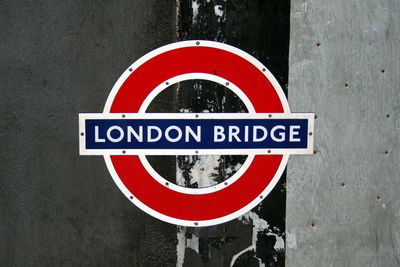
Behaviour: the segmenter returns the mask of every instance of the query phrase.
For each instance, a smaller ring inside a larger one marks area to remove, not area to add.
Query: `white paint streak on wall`
[[[248,212],[247,214],[240,217],[240,218],[243,222],[246,218],[250,218],[252,221],[253,226],[252,241],[252,245],[233,256],[231,263],[231,266],[233,266],[235,262],[239,257],[240,256],[245,253],[252,250],[256,251],[256,245],[258,240],[257,236],[259,231],[263,231],[268,229],[269,225],[268,222],[260,218],[259,217],[256,213],[252,212]],[[280,249],[283,247],[284,250],[284,242],[283,238],[279,237],[281,239],[278,239],[276,234],[270,233],[267,234],[270,235],[274,235],[277,239],[277,243],[276,241],[274,248],[276,249]],[[258,259],[260,267],[265,267],[265,265],[260,261],[262,260]]]
[[[275,236],[276,240],[274,247],[275,250],[278,251],[284,251],[285,247],[284,239],[280,236],[276,234],[272,234]]]
[[[193,11],[192,24],[193,24],[197,22],[197,18],[198,14],[199,5],[197,1],[198,0],[193,0],[192,3],[192,13]]]
[[[192,249],[197,253],[199,253],[199,238],[193,234],[192,233],[191,238],[187,239],[186,240],[186,245],[187,247]]]
[[[182,108],[178,110],[180,111],[178,112],[183,113],[189,113],[192,111],[190,109]]]
[[[176,184],[182,186],[184,186],[184,181],[185,181],[183,177],[183,172],[182,170],[178,168],[178,167],[177,165],[176,172]]]
[[[186,236],[187,228],[185,227],[178,226],[177,235],[177,262],[176,266],[178,267],[182,267],[184,263],[185,254],[186,248],[188,248],[192,249],[197,253],[199,253],[199,238],[193,234],[192,233],[191,238],[187,238]]]
[[[212,186],[217,184],[218,183],[214,181],[214,177],[213,175],[215,171],[216,167],[217,169],[219,165],[218,159],[221,157],[217,155],[212,155],[208,156],[199,156],[196,162],[191,170],[192,179],[190,181],[191,185],[192,184],[197,182],[199,188],[202,188]]]
[[[185,253],[186,247],[186,236],[185,238],[186,231],[186,227],[178,227],[177,236],[177,262],[176,266],[178,267],[182,267],[184,262]]]
[[[215,15],[219,17],[222,17],[224,13],[224,11],[222,7],[222,5],[215,5],[214,8]]]
[[[260,218],[259,217],[256,213],[252,212],[249,212],[249,215],[253,222],[254,228],[255,229],[261,231],[259,230],[263,230],[268,229],[268,223],[264,220]]]
[[[230,266],[232,267],[235,263],[239,256],[240,256],[248,251],[255,250],[255,245],[252,245],[247,248],[234,255],[232,258]]]

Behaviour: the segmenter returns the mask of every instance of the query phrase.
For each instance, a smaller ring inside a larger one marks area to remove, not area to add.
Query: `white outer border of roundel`
[[[290,113],[290,109],[286,98],[280,85],[270,71],[260,62],[252,56],[241,50],[232,46],[218,42],[199,40],[186,41],[178,42],[166,45],[154,50],[143,56],[136,61],[122,74],[113,87],[104,106],[103,113],[110,113],[111,106],[116,95],[122,85],[129,76],[132,73],[141,65],[152,58],[165,52],[180,48],[191,47],[211,47],[227,51],[235,54],[243,58],[251,63],[259,69],[267,78],[270,81],[278,95],[283,107],[285,113]],[[120,179],[113,166],[110,155],[104,155],[104,159],[109,172],[117,186],[128,199],[138,207],[150,215],[161,220],[172,224],[185,226],[198,227],[216,225],[232,220],[240,216],[249,211],[262,201],[273,189],[281,177],[287,164],[289,158],[288,154],[282,156],[282,160],[273,178],[263,192],[252,201],[242,208],[232,213],[222,217],[214,219],[194,221],[175,218],[158,212],[152,209],[133,196],[129,190],[125,186]]]

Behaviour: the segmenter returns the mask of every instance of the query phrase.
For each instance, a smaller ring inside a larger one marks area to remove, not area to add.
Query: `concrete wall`
[[[289,102],[293,111],[313,111],[317,116],[315,134],[316,155],[312,156],[291,157],[288,167],[287,226],[287,251],[286,258],[288,266],[400,266],[400,260],[400,168],[399,154],[400,132],[399,116],[400,50],[400,2],[395,0],[374,1],[370,0],[291,0],[291,27],[289,81]]]
[[[111,88],[121,73],[135,60],[152,49],[176,40],[175,19],[176,2],[187,5],[189,23],[194,22],[192,1],[164,1],[146,0],[124,1],[1,1],[0,6],[0,122],[0,266],[174,266],[178,263],[182,266],[213,266],[217,265],[256,266],[276,258],[275,266],[282,266],[285,251],[268,249],[276,245],[279,237],[283,247],[284,225],[275,237],[267,234],[256,222],[273,226],[284,223],[283,208],[274,212],[274,201],[264,201],[260,207],[262,214],[252,213],[243,221],[235,220],[221,229],[183,230],[150,217],[127,201],[113,182],[101,157],[82,157],[78,155],[78,132],[77,113],[82,112],[100,112]],[[289,83],[289,101],[293,112],[315,112],[318,117],[316,121],[316,154],[312,156],[292,156],[289,162],[286,227],[286,262],[288,266],[400,266],[400,243],[399,150],[399,97],[400,3],[394,0],[317,0],[291,0],[291,17]],[[272,60],[272,70],[282,84],[286,83],[286,57],[276,57],[275,38],[287,38],[275,31],[287,20],[276,13],[278,2],[286,10],[284,1],[263,1],[211,0],[206,6],[221,15],[198,12],[205,24],[188,25],[192,33],[178,38],[209,38],[234,44],[257,56],[261,61]],[[281,182],[279,189],[279,203],[283,203],[285,183]],[[240,252],[241,246],[250,248],[245,254]],[[194,241],[193,236],[200,237],[196,246]],[[277,14],[277,19],[267,20]]]

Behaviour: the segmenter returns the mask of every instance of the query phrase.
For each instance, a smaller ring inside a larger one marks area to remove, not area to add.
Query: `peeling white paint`
[[[209,156],[198,156],[195,164],[191,170],[191,174],[192,178],[190,181],[191,185],[192,184],[197,182],[198,186],[198,188],[202,188],[212,186],[218,184],[214,179],[215,168],[218,168],[219,164],[218,160],[220,156],[211,155]]]
[[[187,228],[185,227],[180,227],[179,225],[177,232],[177,262],[176,267],[182,267],[184,263],[185,254],[186,248],[188,248],[192,249],[197,253],[199,253],[199,238],[193,234],[192,233],[191,238],[186,238]]]
[[[193,15],[192,22],[193,24],[198,21],[197,20],[197,19],[199,7],[200,6],[198,2],[196,1],[198,0],[193,0],[192,3],[192,9]]]
[[[215,15],[221,17],[223,16],[224,12],[222,5],[215,5],[214,8]]]
[[[176,184],[181,186],[185,186],[185,180],[183,176],[183,172],[182,170],[178,168],[178,167],[177,165],[176,172]]]
[[[285,250],[285,246],[284,239],[280,236],[276,234],[275,233],[276,242],[274,246],[275,251],[283,251]]]
[[[177,227],[179,228],[177,232],[177,262],[176,266],[178,267],[182,267],[184,262],[185,253],[186,245],[186,236],[185,238],[186,231],[186,227]]]
[[[238,220],[242,222],[242,223],[246,225],[249,224],[250,224],[250,217],[249,213],[251,212],[248,212],[243,215],[237,218]]]
[[[285,249],[285,241],[282,236],[276,235],[276,240],[277,238],[275,245],[274,244],[274,249],[277,251],[284,251]]]
[[[252,241],[252,245],[245,249],[234,255],[231,261],[231,265],[229,266],[233,266],[235,262],[238,258],[240,256],[248,251],[254,250],[255,252],[258,238],[257,237],[259,231],[263,231],[267,229],[268,229],[269,225],[268,222],[260,218],[259,217],[256,213],[252,212],[248,212],[248,213],[238,218],[242,221],[250,218],[251,219],[253,224]],[[257,258],[259,262],[259,266],[261,267],[265,267],[265,265],[260,261],[262,260]],[[279,242],[278,247],[282,246]],[[282,238],[282,242],[284,242],[283,240]],[[274,245],[277,246],[277,244]],[[284,243],[283,246],[284,248]]]
[[[238,163],[234,166],[228,166],[225,171],[226,172],[226,176],[229,177],[233,176],[242,166],[242,164],[240,163]]]
[[[260,218],[259,217],[256,213],[252,212],[249,212],[250,218],[252,219],[254,227],[253,228],[259,231],[262,230],[268,229],[269,224],[264,220]],[[254,237],[254,232],[253,235]]]
[[[186,247],[189,248],[193,249],[196,253],[199,253],[199,238],[193,234],[192,233],[191,238],[187,239],[186,240]]]
[[[266,235],[269,236],[274,236],[276,241],[274,245],[275,251],[280,252],[285,250],[285,241],[281,235],[271,232],[270,226],[269,226],[268,222],[260,218],[256,213],[252,212],[248,212],[248,213],[238,218],[241,221],[246,224],[251,219],[253,226],[252,241],[252,245],[233,256],[230,266],[233,266],[236,260],[243,254],[247,252],[252,250],[256,251],[256,247],[258,239],[258,232],[269,231]],[[260,267],[265,267],[265,263],[262,263],[261,259],[257,258]],[[273,230],[279,233],[279,228],[275,227],[274,226]],[[279,260],[275,254],[274,259],[276,263]],[[290,243],[296,245],[294,238],[294,243]]]
[[[190,109],[182,108],[178,110],[180,111],[178,112],[183,113],[189,113],[192,111]]]
[[[255,250],[255,245],[252,245],[247,248],[234,255],[232,258],[230,266],[232,267],[238,258],[240,256],[248,251]]]

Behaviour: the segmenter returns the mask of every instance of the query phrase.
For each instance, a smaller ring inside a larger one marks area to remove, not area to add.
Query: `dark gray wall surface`
[[[174,1],[136,0],[132,1],[1,1],[0,6],[0,98],[2,102],[0,109],[0,140],[2,149],[0,155],[0,266],[231,266],[283,266],[285,251],[285,179],[281,182],[263,203],[242,218],[218,226],[198,229],[176,227],[150,217],[127,201],[110,176],[102,158],[78,156],[78,113],[101,112],[110,90],[122,72],[139,57],[157,47],[177,40],[194,39],[216,40],[234,45],[255,56],[273,72],[284,88],[287,81],[289,26],[289,1],[274,0],[262,1],[213,0],[207,1]],[[164,95],[159,103],[152,106],[155,111],[169,110],[171,95]],[[161,161],[161,169],[169,173],[175,172],[174,167],[166,169]],[[175,8],[179,9],[181,17],[175,17]],[[184,104],[197,105],[183,99]],[[200,103],[209,97],[202,95]],[[175,29],[176,21],[181,28]]]
[[[101,112],[109,91],[121,73],[135,60],[152,49],[173,41],[175,37],[174,23],[175,1],[139,0],[139,1],[0,1],[0,140],[1,144],[0,163],[0,266],[174,266],[176,261],[176,227],[162,222],[146,215],[128,201],[115,185],[109,174],[101,157],[81,157],[78,151],[78,112]]]

